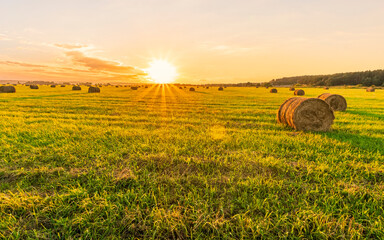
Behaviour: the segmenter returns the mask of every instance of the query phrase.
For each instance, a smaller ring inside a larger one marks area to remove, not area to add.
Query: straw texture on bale
[[[295,88],[291,87],[290,89],[289,87],[289,91],[295,91]]]
[[[294,91],[294,95],[302,96],[306,94],[305,93],[304,90],[300,89]]]
[[[328,131],[332,124],[334,119],[334,115],[332,110],[328,104],[324,101],[320,99],[316,98],[304,98],[294,97],[285,101],[280,107],[277,116],[277,121],[280,123],[285,124],[297,130],[308,131]]]
[[[195,91],[195,88],[192,88],[192,87],[188,90],[191,91]]]
[[[79,86],[74,86],[73,85],[72,90],[81,90],[81,87]]]
[[[367,92],[375,92],[375,88],[369,87],[371,88],[367,88],[366,91]]]
[[[223,87],[219,87],[218,90],[219,91],[223,91],[224,90]]]
[[[30,89],[39,89],[39,86],[37,85],[30,85]]]
[[[132,90],[138,90],[138,87],[131,87]]]
[[[0,93],[15,93],[16,91],[15,87],[13,86],[1,86],[0,89]]]
[[[277,89],[273,88],[271,90],[270,88],[270,93],[277,93],[278,92]]]
[[[318,98],[323,100],[327,103],[328,103],[332,110],[335,111],[345,111],[347,108],[347,104],[346,100],[343,96],[336,94],[324,93],[320,95],[319,94]]]
[[[100,88],[96,87],[91,87],[93,86],[89,87],[88,92],[89,93],[100,93]]]

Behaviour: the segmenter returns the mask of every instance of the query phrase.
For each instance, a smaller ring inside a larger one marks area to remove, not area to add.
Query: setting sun
[[[156,59],[149,63],[150,67],[146,69],[145,69],[148,74],[150,79],[157,83],[166,84],[164,83],[169,83],[173,82],[178,75],[175,66],[174,66],[168,62],[169,61],[158,59]]]

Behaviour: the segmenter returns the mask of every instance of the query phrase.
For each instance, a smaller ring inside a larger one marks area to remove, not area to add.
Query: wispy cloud
[[[89,47],[88,45],[80,44],[81,43],[69,44],[65,44],[67,43],[62,44],[56,43],[57,44],[52,44],[55,46],[61,48],[70,50],[77,49],[85,48]]]
[[[11,40],[8,36],[4,34],[0,34],[0,41],[5,40],[3,41],[7,40]]]
[[[20,62],[10,61],[0,61],[0,64],[14,66],[29,67],[47,67],[43,65],[41,65],[32,64]]]
[[[79,51],[69,51],[65,53],[67,54],[66,55],[71,58],[71,59],[74,64],[78,64],[87,68],[91,71],[104,71],[118,73],[131,74],[144,75],[144,72],[134,67],[130,66],[125,66],[120,63],[116,61],[113,61],[100,58],[86,56],[83,52]]]
[[[221,54],[227,55],[236,54],[240,54],[252,52],[252,51],[257,50],[255,47],[246,47],[223,44],[219,44],[205,43],[200,46],[203,48],[203,49]]]

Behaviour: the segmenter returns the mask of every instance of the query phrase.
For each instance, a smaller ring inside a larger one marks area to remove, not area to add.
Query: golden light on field
[[[164,84],[174,82],[178,74],[175,66],[168,62],[168,61],[160,59],[155,59],[149,63],[150,67],[144,70],[148,73],[149,78],[153,81],[160,84]]]

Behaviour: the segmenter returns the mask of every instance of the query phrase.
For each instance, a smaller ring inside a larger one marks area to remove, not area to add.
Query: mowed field
[[[369,94],[363,89],[338,89],[304,88],[307,97],[315,97],[325,92],[342,94],[348,101],[347,112],[336,112],[332,131],[323,133],[309,132],[297,132],[276,122],[276,113],[281,103],[294,94],[286,88],[278,88],[278,94],[271,94],[266,88],[226,88],[221,92],[215,88],[205,89],[201,87],[194,92],[171,85],[154,85],[134,91],[129,88],[101,87],[101,93],[88,94],[86,86],[80,91],[72,91],[71,86],[51,88],[45,85],[34,91],[25,86],[16,86],[16,94],[0,93],[0,238],[83,239],[194,239],[305,238],[309,239],[336,238],[384,238],[384,89]]]

